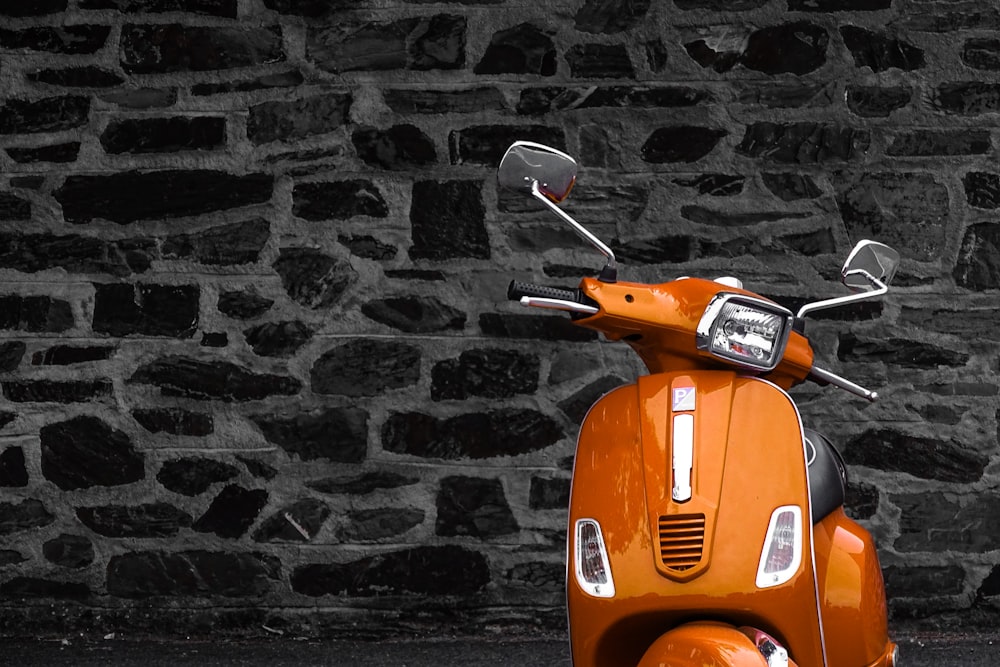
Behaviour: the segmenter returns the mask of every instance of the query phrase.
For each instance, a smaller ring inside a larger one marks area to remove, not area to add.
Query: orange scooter
[[[499,184],[538,199],[608,258],[598,278],[584,278],[575,290],[512,282],[507,296],[525,305],[567,311],[575,323],[631,345],[651,372],[599,399],[581,425],[574,466],[568,525],[567,600],[573,664],[579,667],[788,667],[891,667],[897,665],[897,647],[889,638],[882,572],[870,534],[843,513],[846,467],[836,449],[822,435],[803,428],[796,406],[785,390],[808,379],[875,400],[876,394],[815,365],[802,320],[808,312],[883,295],[899,261],[898,253],[880,243],[861,241],[847,259],[841,275],[852,294],[806,305],[796,313],[744,289],[737,278],[681,278],[660,284],[619,282],[613,251],[556,205],[566,199],[576,180],[576,161],[558,150],[526,141],[510,146],[498,169]]]

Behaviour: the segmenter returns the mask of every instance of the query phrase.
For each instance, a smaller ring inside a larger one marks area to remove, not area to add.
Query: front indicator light
[[[801,509],[797,506],[782,506],[772,513],[766,535],[757,572],[756,582],[757,588],[767,588],[787,583],[795,574],[801,565],[803,537]]]
[[[614,597],[615,589],[603,536],[599,525],[595,519],[581,519],[576,522],[575,529],[575,573],[577,582],[584,591],[595,597],[608,598]]]
[[[773,370],[780,361],[789,337],[793,318],[791,312],[780,306],[760,299],[732,294],[720,294],[715,297],[706,309],[697,327],[696,344],[698,348],[729,361],[758,370]]]

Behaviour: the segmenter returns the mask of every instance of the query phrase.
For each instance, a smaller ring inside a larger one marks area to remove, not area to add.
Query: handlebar
[[[813,365],[810,371],[809,378],[822,385],[831,384],[872,402],[876,401],[879,398],[877,392],[866,389],[854,383],[831,372]]]
[[[509,300],[519,301],[524,297],[533,297],[560,300],[574,302],[579,302],[579,290],[571,290],[528,283],[512,280],[508,287],[507,295]]]

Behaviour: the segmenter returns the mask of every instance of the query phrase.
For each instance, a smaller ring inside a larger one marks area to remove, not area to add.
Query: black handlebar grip
[[[523,283],[515,280],[510,283],[507,294],[508,299],[518,301],[524,296],[554,299],[575,302],[579,302],[579,294],[578,290],[570,290],[527,283]]]

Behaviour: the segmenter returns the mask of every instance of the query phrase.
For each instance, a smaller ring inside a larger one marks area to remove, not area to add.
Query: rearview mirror
[[[498,182],[504,188],[521,191],[531,196],[535,182],[540,193],[553,202],[560,203],[566,199],[575,184],[577,173],[577,163],[572,157],[556,149],[532,142],[518,141],[511,145],[503,157],[498,169]]]
[[[887,286],[892,280],[900,261],[899,253],[887,245],[869,240],[863,240],[856,245],[848,257],[842,269],[842,283],[854,292],[868,292],[881,288],[875,281]]]

